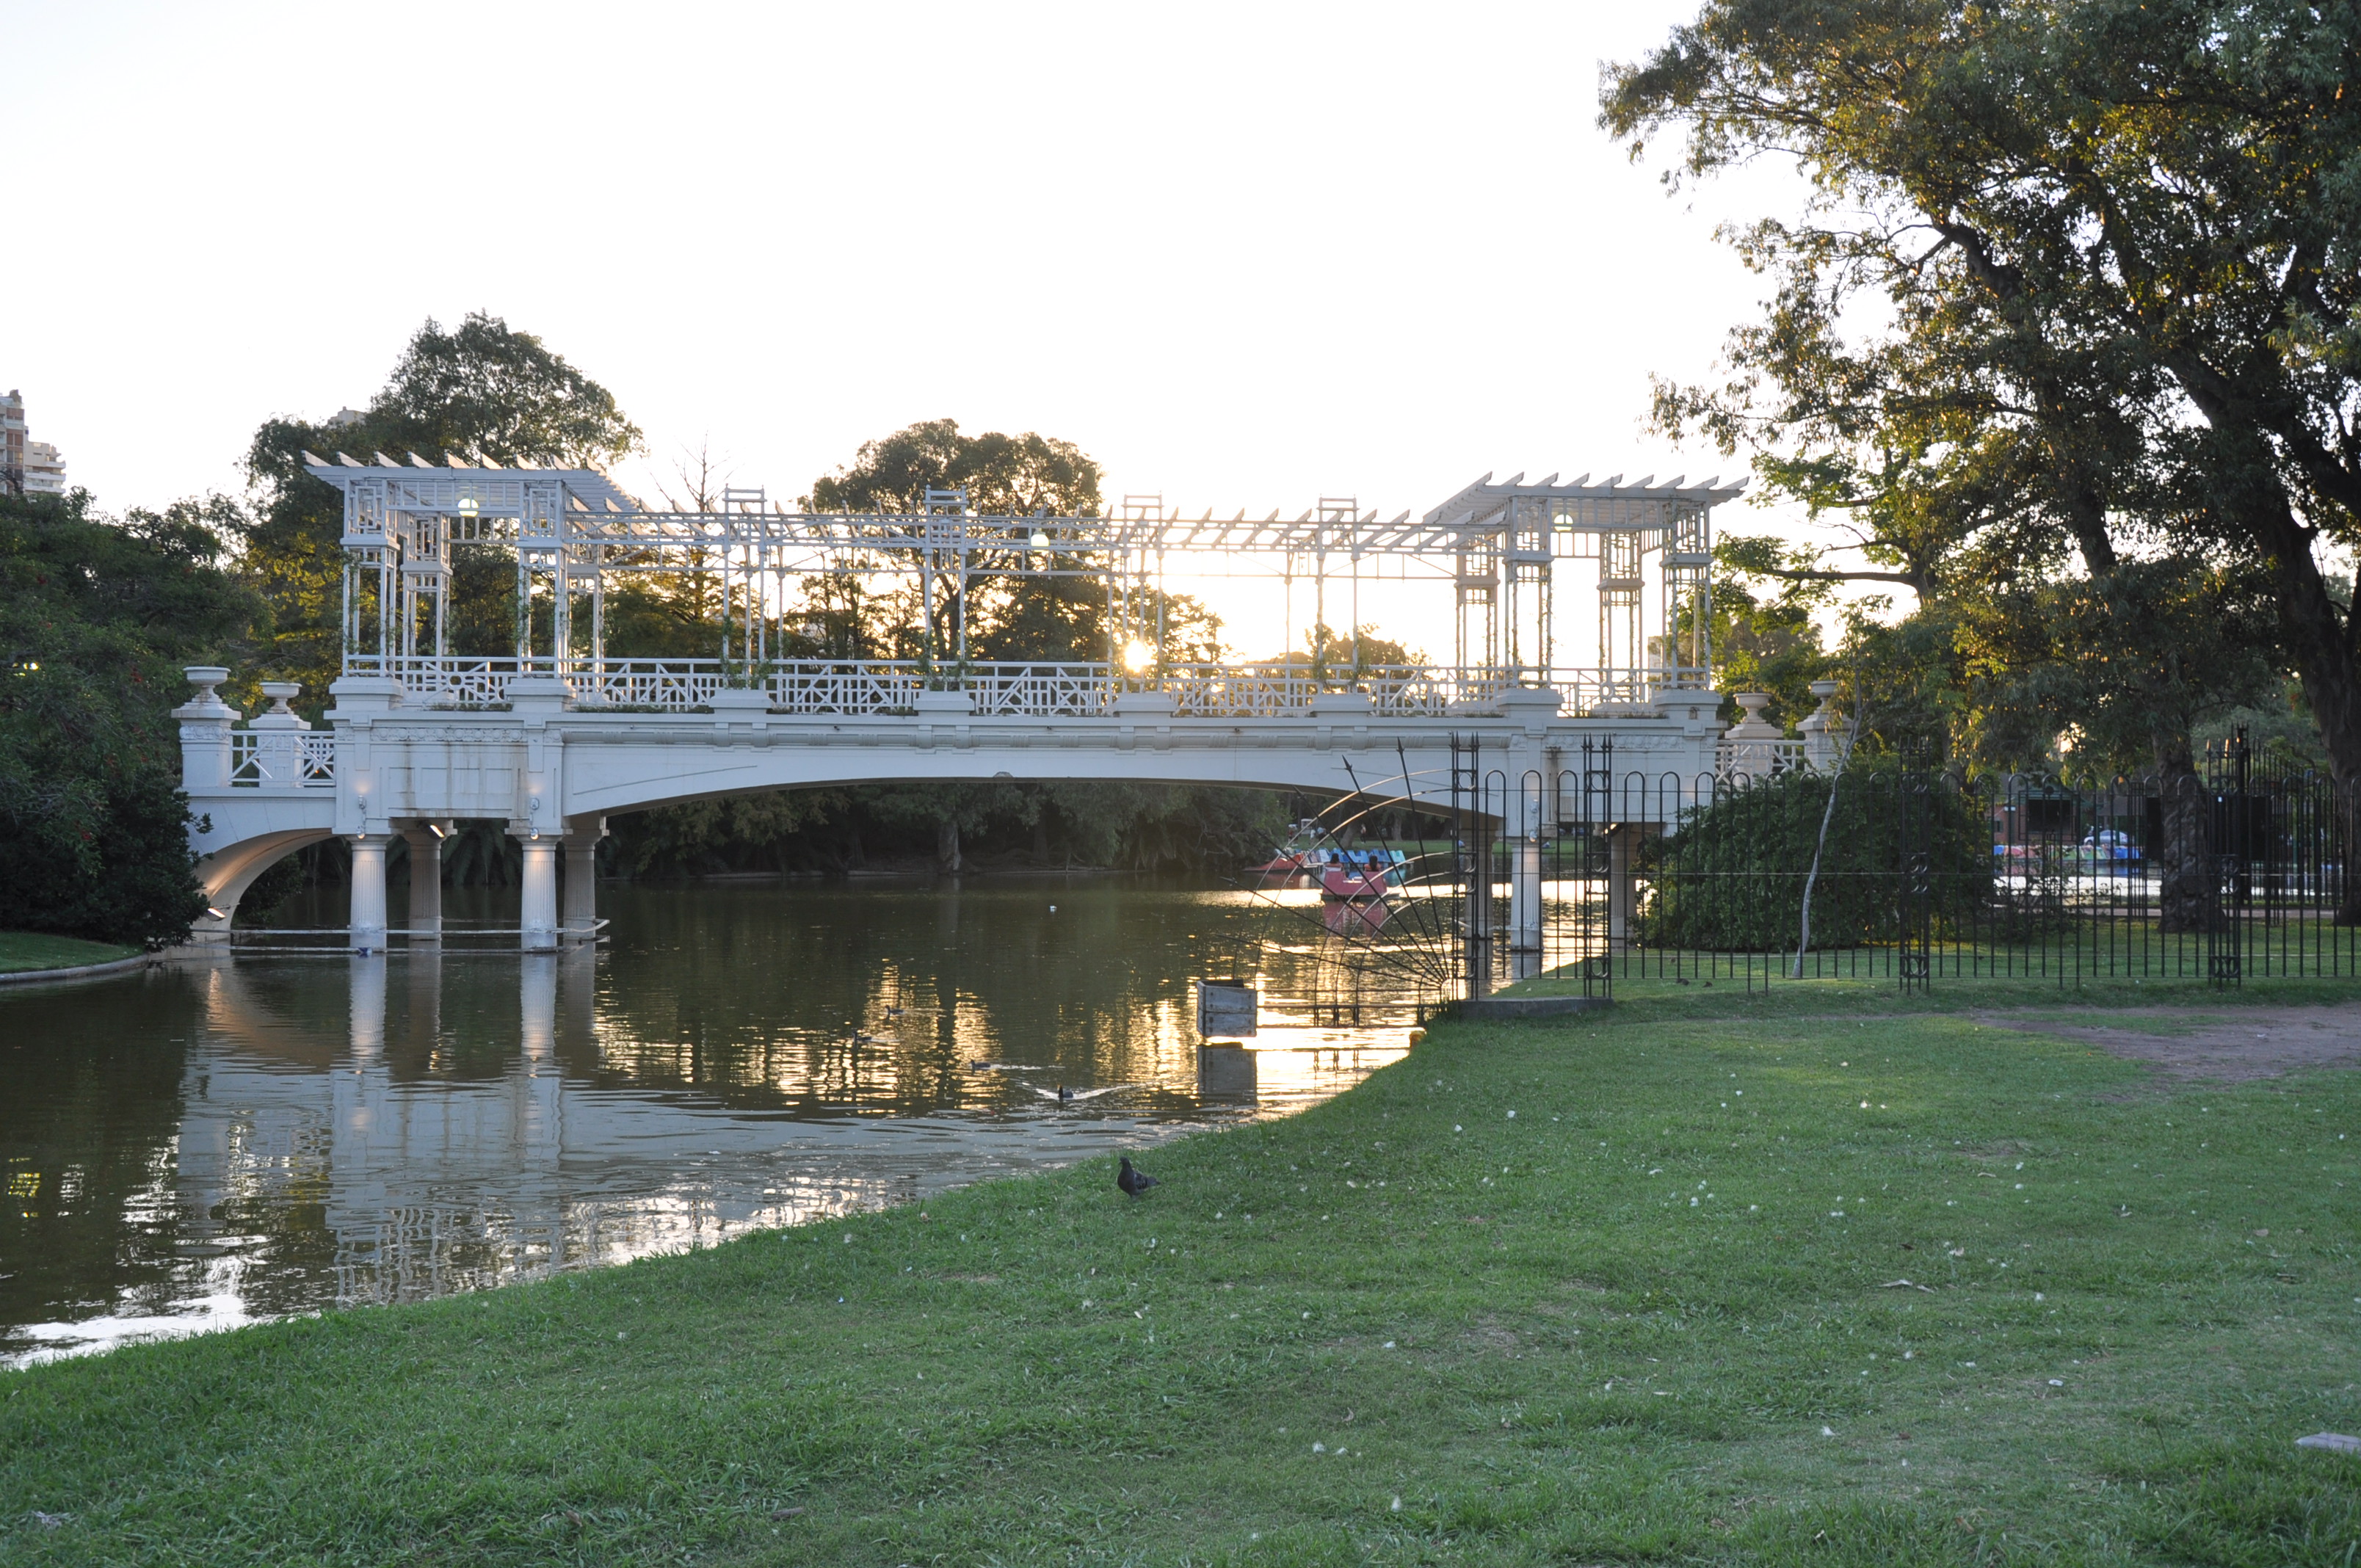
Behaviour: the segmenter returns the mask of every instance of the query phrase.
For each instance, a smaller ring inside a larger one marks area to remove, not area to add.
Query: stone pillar
[[[255,733],[254,782],[262,786],[300,787],[303,781],[303,765],[297,735],[313,727],[293,712],[291,704],[302,689],[299,682],[264,682],[259,688],[272,707],[248,719],[247,729]]]
[[[214,666],[185,666],[184,674],[197,688],[197,695],[170,714],[180,722],[183,761],[183,789],[192,792],[226,788],[231,783],[233,762],[231,730],[241,713],[222,701],[214,688],[230,676],[227,668]]]
[[[522,894],[522,946],[529,950],[548,950],[555,948],[558,940],[557,870],[558,839],[533,834],[522,839],[523,859]]]
[[[410,884],[408,924],[411,944],[439,942],[441,934],[442,849],[445,842],[445,824],[413,821],[403,824],[400,830],[409,850]]]
[[[387,941],[386,837],[363,834],[353,837],[348,931],[350,947],[357,953],[382,953]]]
[[[1763,709],[1773,700],[1769,693],[1737,693],[1733,698],[1743,711],[1743,718],[1726,731],[1721,743],[1723,775],[1734,781],[1760,782],[1768,779],[1777,771],[1778,743],[1784,737],[1780,728],[1763,718]]]
[[[569,824],[564,837],[564,932],[568,942],[588,941],[596,936],[596,849],[607,832],[604,817]]]
[[[1823,773],[1834,772],[1842,761],[1850,727],[1835,707],[1835,697],[1840,683],[1831,680],[1810,683],[1809,690],[1819,701],[1820,706],[1797,724],[1806,765]]]

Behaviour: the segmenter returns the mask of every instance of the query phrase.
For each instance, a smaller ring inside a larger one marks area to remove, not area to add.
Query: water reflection
[[[1282,1113],[1343,1090],[1402,1050],[1414,1003],[1408,967],[1342,968],[1314,906],[1285,911],[1237,894],[1060,884],[852,891],[774,884],[624,890],[608,897],[612,943],[554,955],[422,949],[370,958],[264,956],[6,997],[0,1051],[13,1092],[0,1111],[0,1161],[10,1200],[0,1214],[0,1357],[16,1361],[348,1303],[412,1299],[708,1243],[733,1233],[910,1198],[995,1173],[1054,1166],[1230,1118]],[[1190,980],[1237,951],[1257,952],[1263,1027],[1249,1046],[1201,1047]],[[514,924],[514,914],[453,897],[453,923]]]

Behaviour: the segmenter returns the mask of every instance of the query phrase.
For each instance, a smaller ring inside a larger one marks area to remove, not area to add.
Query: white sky
[[[1692,0],[1461,5],[74,5],[0,2],[12,65],[0,112],[15,174],[0,386],[23,389],[32,429],[109,510],[241,485],[236,464],[256,424],[275,412],[316,419],[373,395],[419,323],[486,309],[534,334],[611,389],[647,434],[651,459],[619,477],[645,494],[677,448],[708,437],[741,482],[792,498],[869,438],[925,417],[1068,437],[1107,466],[1110,495],[1155,490],[1191,510],[1300,512],[1328,493],[1394,512],[1431,506],[1481,473],[1732,473],[1710,450],[1670,451],[1642,432],[1649,377],[1705,378],[1725,329],[1752,315],[1763,290],[1710,236],[1716,219],[1793,208],[1795,187],[1776,170],[1671,199],[1594,126],[1600,62],[1634,57],[1694,12]],[[1228,601],[1235,641],[1252,642],[1249,605]],[[1717,521],[1752,532],[1770,520],[1741,505]]]

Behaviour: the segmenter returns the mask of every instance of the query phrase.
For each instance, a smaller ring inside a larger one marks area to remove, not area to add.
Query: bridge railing
[[[1716,774],[1725,779],[1760,779],[1772,777],[1812,765],[1806,741],[1798,739],[1747,740],[1733,742],[1725,739],[1718,743],[1716,753]]]
[[[503,704],[514,681],[526,676],[560,678],[581,707],[686,712],[710,703],[717,692],[751,682],[767,692],[772,710],[788,714],[888,715],[913,711],[924,691],[963,688],[978,716],[1054,718],[1106,714],[1127,693],[1161,690],[1187,718],[1257,718],[1303,715],[1323,696],[1362,695],[1377,717],[1421,717],[1481,708],[1511,685],[1547,685],[1558,689],[1566,713],[1592,713],[1626,706],[1650,706],[1709,685],[1705,671],[1567,667],[1508,671],[1434,665],[1316,667],[1301,662],[1173,664],[1144,676],[1125,673],[1105,663],[978,662],[956,668],[891,660],[784,660],[749,669],[711,659],[527,659],[467,656],[354,657],[346,661],[348,674],[391,676],[423,705],[469,707]]]
[[[230,783],[234,788],[334,788],[335,737],[334,731],[257,730],[229,730],[231,749]]]

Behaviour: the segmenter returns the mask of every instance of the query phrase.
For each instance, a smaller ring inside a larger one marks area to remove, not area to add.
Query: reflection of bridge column
[[[604,817],[590,817],[570,822],[563,838],[565,862],[564,885],[564,931],[569,942],[589,941],[596,933],[596,849],[607,830]]]
[[[408,924],[412,945],[439,942],[441,933],[442,849],[445,841],[444,824],[412,820],[404,823],[400,830],[409,850],[410,883]]]
[[[353,958],[348,966],[351,988],[349,1004],[350,1052],[356,1065],[375,1063],[383,1047],[387,994],[386,959],[380,955]]]
[[[383,1051],[387,997],[387,960],[381,954],[348,959],[349,1044],[346,1066],[329,1074],[329,1226],[337,1234],[340,1255],[354,1247],[382,1249],[386,1244],[383,1177],[374,1150],[382,1140],[398,1136],[397,1116],[379,1113],[390,1105],[390,1074]],[[350,1285],[339,1262],[340,1288]]]
[[[597,976],[597,954],[595,947],[587,944],[573,947],[560,958],[560,1002],[559,1061],[572,1059],[587,1068],[595,1066],[597,1054],[596,995]]]
[[[529,956],[522,960],[521,971],[521,1032],[524,1059],[529,1072],[554,1059],[557,998],[557,966],[554,958]]]
[[[385,949],[387,923],[386,859],[387,839],[380,835],[360,834],[352,839],[348,925],[349,946],[357,953],[380,953]]]
[[[528,953],[521,961],[520,1015],[522,1065],[522,1093],[515,1133],[521,1155],[528,1165],[554,1164],[559,1151],[559,1094],[563,1079],[555,1056],[559,959],[552,953]]]
[[[407,959],[407,988],[406,1033],[411,1048],[422,1058],[431,1054],[439,1041],[439,1014],[442,982],[441,949],[437,945],[414,948]]]
[[[522,946],[529,950],[552,950],[558,943],[558,914],[556,887],[558,839],[535,833],[521,837],[523,857],[522,885]]]

